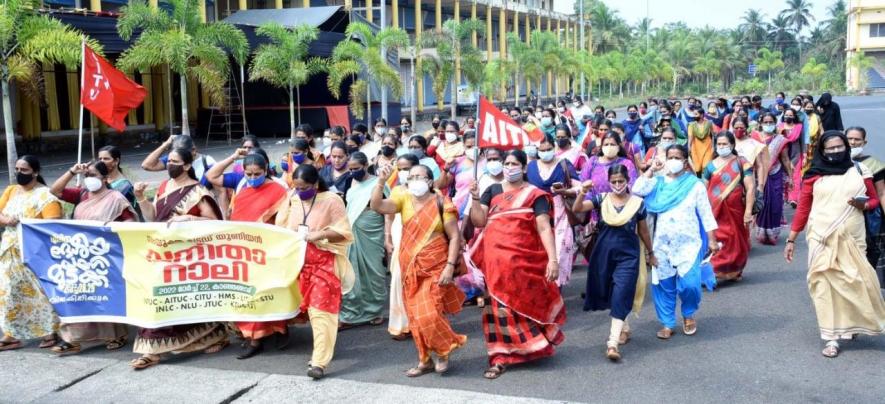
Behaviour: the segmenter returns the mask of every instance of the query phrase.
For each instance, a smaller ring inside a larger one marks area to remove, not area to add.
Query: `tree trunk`
[[[623,86],[623,81],[619,81],[619,98],[623,98],[624,97]]]
[[[295,139],[295,130],[296,126],[295,119],[295,109],[294,100],[293,87],[294,86],[290,85],[288,91],[289,89],[289,107],[290,129],[290,138]]]
[[[297,122],[300,126],[302,122],[301,118],[300,103],[300,86],[296,86],[295,91],[296,89],[297,109]]]
[[[8,166],[9,184],[15,184],[15,164],[17,160],[17,154],[15,140],[14,126],[11,103],[9,92],[9,85],[7,80],[2,80],[2,102],[3,114],[6,138],[6,143]],[[6,66],[2,69],[6,70]]]
[[[180,81],[182,120],[182,135],[186,136],[190,136],[187,99],[187,88],[186,75],[182,74],[180,77]]]
[[[515,92],[514,90],[515,106],[519,107],[520,102],[520,93],[519,95],[520,90],[520,86],[518,77],[518,73],[517,75],[517,79],[515,83]]]
[[[174,105],[172,91],[173,91],[172,82],[172,72],[168,64],[166,66],[166,75],[168,88],[167,95],[168,111],[168,115],[169,135],[172,136],[174,135]]]
[[[768,76],[768,92],[770,95],[771,91],[771,72],[769,69]]]

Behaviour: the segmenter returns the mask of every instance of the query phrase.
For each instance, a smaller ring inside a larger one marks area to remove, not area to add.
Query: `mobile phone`
[[[860,195],[862,196],[857,196],[853,198],[856,201],[862,203],[866,203],[869,199],[869,197],[865,195]]]

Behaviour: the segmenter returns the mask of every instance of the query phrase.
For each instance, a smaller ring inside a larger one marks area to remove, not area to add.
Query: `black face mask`
[[[173,179],[177,178],[183,174],[184,170],[183,165],[173,164],[167,164],[167,171],[169,175],[169,177]]]
[[[806,109],[804,110],[806,114],[810,114],[814,113],[814,110],[812,109]]]
[[[357,180],[359,181],[363,180],[366,175],[366,170],[364,169],[359,169],[361,170],[351,171],[350,173],[352,178]]]
[[[439,127],[440,122],[432,122],[432,126],[435,130],[436,129]]]
[[[359,151],[359,148],[357,147],[348,147],[347,150],[347,154],[350,155],[351,155]]]
[[[383,156],[388,157],[388,158],[393,156],[395,152],[395,149],[389,146],[382,146],[381,151]]]
[[[18,173],[16,175],[16,181],[19,185],[23,186],[29,184],[33,181],[34,177],[33,173],[30,174]]]
[[[563,139],[557,139],[557,144],[560,149],[564,149],[570,146],[572,144],[571,143],[570,139],[566,138],[561,138]]]
[[[825,153],[823,155],[826,160],[832,163],[839,162],[843,159],[845,155],[844,151],[841,152]]]

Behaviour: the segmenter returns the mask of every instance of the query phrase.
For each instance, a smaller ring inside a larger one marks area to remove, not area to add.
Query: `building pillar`
[[[373,9],[372,11],[373,5],[373,1],[371,0],[366,0],[366,19],[369,23],[373,23]]]
[[[477,17],[477,9],[476,0],[473,0],[473,1],[471,5],[471,19],[476,21]],[[478,36],[476,31],[474,31],[471,36],[471,40],[473,48],[478,48]]]
[[[486,9],[486,33],[487,55],[487,62],[490,62],[492,60],[493,48],[493,36],[492,13],[492,6],[487,4]]]
[[[246,0],[238,0],[238,9],[241,10],[247,10],[248,8],[248,1]]]
[[[310,0],[303,0],[302,4],[302,8],[310,8]]]
[[[158,4],[159,0],[149,0],[149,4],[152,9],[156,9],[158,8]],[[241,0],[244,1],[246,0]]]
[[[455,85],[452,90],[453,94],[461,84],[461,63],[459,50],[455,55]],[[460,22],[460,0],[454,0],[454,22]],[[454,97],[451,98],[454,100]]]
[[[206,4],[205,0],[199,0],[198,4],[198,8],[200,17],[202,23],[206,23],[207,19],[207,13]]]
[[[442,30],[442,11],[441,0],[436,0],[435,3],[435,28],[438,33]]]
[[[281,0],[275,0],[275,8],[278,9],[282,9],[283,7],[283,1]]]
[[[144,124],[150,124],[154,122],[153,115],[153,98],[152,77],[149,71],[148,73],[141,73],[142,82],[142,86],[146,89],[146,95],[142,105],[144,109]]]
[[[102,11],[101,5],[101,1],[99,0],[90,0],[90,5],[89,7],[90,11],[98,12]]]
[[[392,0],[391,13],[391,26],[395,27],[399,27],[399,9],[398,0]]]
[[[68,69],[66,78],[68,94],[68,103],[69,123],[71,128],[79,128],[78,118],[79,120],[80,87],[80,76],[76,67],[73,69]]]
[[[47,109],[46,107],[48,130],[53,131],[61,130],[60,123],[57,84],[54,71],[54,65],[49,63],[42,63],[43,76],[46,93]]]
[[[525,18],[525,30],[526,44],[529,45],[531,44],[531,19],[529,13],[526,13]],[[526,77],[525,79],[526,91],[527,96],[532,89],[530,78]],[[517,102],[519,98],[519,94],[516,94]]]
[[[416,53],[415,57],[416,69],[415,77],[415,83],[413,83],[416,87],[416,107],[418,112],[423,112],[424,108],[424,75],[421,71],[421,67],[420,58],[418,58]],[[417,0],[415,3],[415,42],[419,43],[421,38],[421,34],[423,30],[423,26],[421,6],[421,0]],[[413,50],[417,53],[417,49]]]
[[[499,58],[505,59],[507,57],[506,34],[506,10],[502,7],[499,12]]]

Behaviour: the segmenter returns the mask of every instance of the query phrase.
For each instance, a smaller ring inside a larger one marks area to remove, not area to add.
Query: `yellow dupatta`
[[[608,225],[614,227],[620,227],[626,225],[640,209],[643,199],[635,195],[631,195],[627,202],[620,211],[617,210],[611,197],[610,199],[607,194],[603,194],[600,210],[602,220]],[[646,261],[646,251],[641,239],[639,242],[640,249],[638,274],[633,304],[633,312],[636,317],[639,316],[646,293],[647,274]]]

